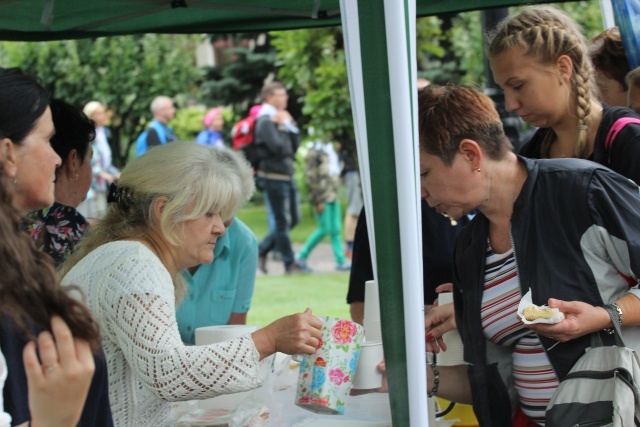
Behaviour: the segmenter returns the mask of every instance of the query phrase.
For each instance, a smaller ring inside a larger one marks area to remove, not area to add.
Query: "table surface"
[[[249,418],[258,416],[262,413],[268,413],[269,423],[255,424],[284,427],[391,427],[391,414],[388,393],[374,393],[347,397],[344,415],[330,415],[316,414],[295,405],[295,395],[299,363],[291,361],[289,356],[278,354],[270,363],[271,375],[265,367],[265,378],[263,386],[256,390],[199,401],[182,402],[174,404],[173,411],[166,426],[214,426],[218,424],[211,419],[219,419],[219,425],[223,426],[225,417],[220,415],[226,413],[235,420],[245,415]]]

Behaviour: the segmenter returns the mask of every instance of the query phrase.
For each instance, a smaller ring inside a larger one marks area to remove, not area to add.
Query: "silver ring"
[[[46,367],[47,374],[48,373],[50,373],[55,371],[57,366],[54,364],[55,365],[50,365]]]

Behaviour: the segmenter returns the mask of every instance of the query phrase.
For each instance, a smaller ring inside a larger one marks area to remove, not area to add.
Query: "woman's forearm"
[[[472,404],[472,398],[470,386],[467,373],[468,369],[468,365],[457,365],[455,366],[435,366],[439,372],[439,382],[438,389],[435,395],[450,401],[459,403],[468,404]],[[431,365],[427,365],[427,386],[429,392],[433,390],[435,377],[433,369]]]

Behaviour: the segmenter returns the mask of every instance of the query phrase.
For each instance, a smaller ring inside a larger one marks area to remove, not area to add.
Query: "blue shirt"
[[[227,324],[232,313],[246,313],[249,309],[254,290],[257,265],[258,251],[257,239],[252,231],[243,223],[239,219],[235,218],[222,237],[218,238],[214,250],[214,258],[213,263],[200,265],[193,275],[186,269],[182,273],[188,284],[188,292],[178,309],[176,315],[180,334],[183,341],[188,344],[195,344],[195,329],[199,327]]]
[[[224,148],[225,146],[223,136],[221,132],[210,130],[209,128],[198,133],[196,140],[197,143],[201,145],[211,146],[215,148]]]

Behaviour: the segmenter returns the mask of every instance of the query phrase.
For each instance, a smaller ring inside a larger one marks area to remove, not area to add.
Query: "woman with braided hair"
[[[493,32],[488,35],[487,54],[495,80],[504,90],[506,109],[515,112],[524,120],[539,128],[531,140],[524,145],[519,154],[532,158],[554,158],[571,157],[591,160],[606,166],[640,184],[640,170],[637,166],[637,161],[640,157],[640,124],[630,124],[622,128],[609,147],[605,147],[606,136],[616,121],[623,117],[638,117],[632,110],[598,103],[597,88],[594,82],[594,72],[585,39],[578,24],[562,11],[552,7],[528,7],[501,22]]]

